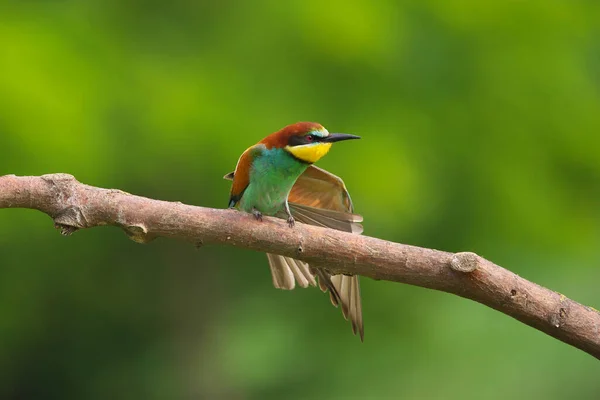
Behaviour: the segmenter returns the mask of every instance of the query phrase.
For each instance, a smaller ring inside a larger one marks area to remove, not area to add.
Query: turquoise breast
[[[286,151],[278,148],[274,148],[269,150],[265,149],[254,158],[250,171],[250,182],[243,195],[239,204],[239,208],[244,211],[249,212],[254,208],[266,215],[274,215],[283,210],[286,201],[290,191],[299,176],[308,168],[309,164],[304,163],[296,159]]]

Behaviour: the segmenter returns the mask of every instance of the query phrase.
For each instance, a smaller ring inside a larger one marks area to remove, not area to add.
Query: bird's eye
[[[306,139],[309,142],[313,142],[314,138],[314,136],[312,135],[308,135],[307,134]]]

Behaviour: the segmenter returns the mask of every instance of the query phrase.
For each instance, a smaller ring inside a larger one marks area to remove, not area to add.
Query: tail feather
[[[300,287],[305,288],[309,286],[316,286],[316,282],[314,277],[309,271],[308,264],[304,263],[304,262],[287,257],[282,257],[286,262],[288,266],[292,271],[297,282]]]
[[[289,290],[293,289],[295,286],[295,282],[294,278],[293,273],[289,268],[283,257],[276,255],[271,254],[267,254],[268,259],[273,281],[274,288]]]
[[[350,318],[352,322],[352,326],[354,334],[358,333],[362,341],[364,341],[364,328],[362,316],[362,307],[360,297],[360,286],[358,276],[347,277],[351,280],[352,285],[350,312]]]
[[[352,323],[352,329],[354,334],[359,333],[361,340],[364,340],[364,330],[362,318],[362,308],[360,298],[360,288],[358,276],[334,275],[331,280],[338,290],[340,296],[344,318]]]
[[[332,305],[336,307],[341,303],[343,307],[343,302],[339,293],[338,289],[332,280],[330,275],[324,270],[320,268],[316,268],[310,267],[310,270],[318,279],[320,289],[324,292],[329,292],[330,298]]]
[[[287,257],[271,254],[267,254],[273,280],[273,283],[276,288],[288,290],[294,289],[296,281],[300,287],[305,288],[309,286],[316,286],[316,282],[314,276],[310,273],[308,265],[304,262]]]

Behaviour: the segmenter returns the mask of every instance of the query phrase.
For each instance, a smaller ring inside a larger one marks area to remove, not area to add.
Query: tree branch
[[[261,224],[250,215],[232,210],[212,209],[150,199],[115,190],[98,188],[82,184],[68,174],[54,174],[38,177],[18,177],[10,175],[0,177],[0,208],[25,208],[36,209],[49,215],[64,235],[69,235],[79,229],[105,225],[119,226],[136,242],[146,243],[159,236],[182,239],[199,246],[205,243],[225,244],[265,252],[270,252],[330,266],[332,272],[363,275],[374,279],[400,282],[443,291],[473,300],[495,309],[562,341],[578,348],[600,359],[600,313],[594,309],[580,304],[560,294],[528,281],[509,271],[472,253],[451,253],[395,243],[374,238],[301,224],[290,229],[285,221],[266,217]]]

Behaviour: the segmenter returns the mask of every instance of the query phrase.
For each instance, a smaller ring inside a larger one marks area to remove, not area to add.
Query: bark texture
[[[331,265],[331,272],[363,275],[370,278],[404,283],[447,292],[476,301],[510,316],[557,339],[583,350],[596,358],[600,358],[600,312],[529,281],[473,253],[451,253],[385,241],[380,239],[300,224],[290,229],[285,221],[266,217],[262,223],[255,221],[253,216],[233,210],[212,209],[156,200],[133,195],[119,190],[98,188],[82,184],[69,174],[52,174],[35,177],[20,177],[9,175],[0,177],[0,208],[27,208],[39,210],[49,215],[63,235],[69,235],[79,229],[110,225],[122,228],[133,241],[145,243],[157,237],[172,237],[188,241],[198,246],[206,243],[223,244],[288,256],[308,262]]]

